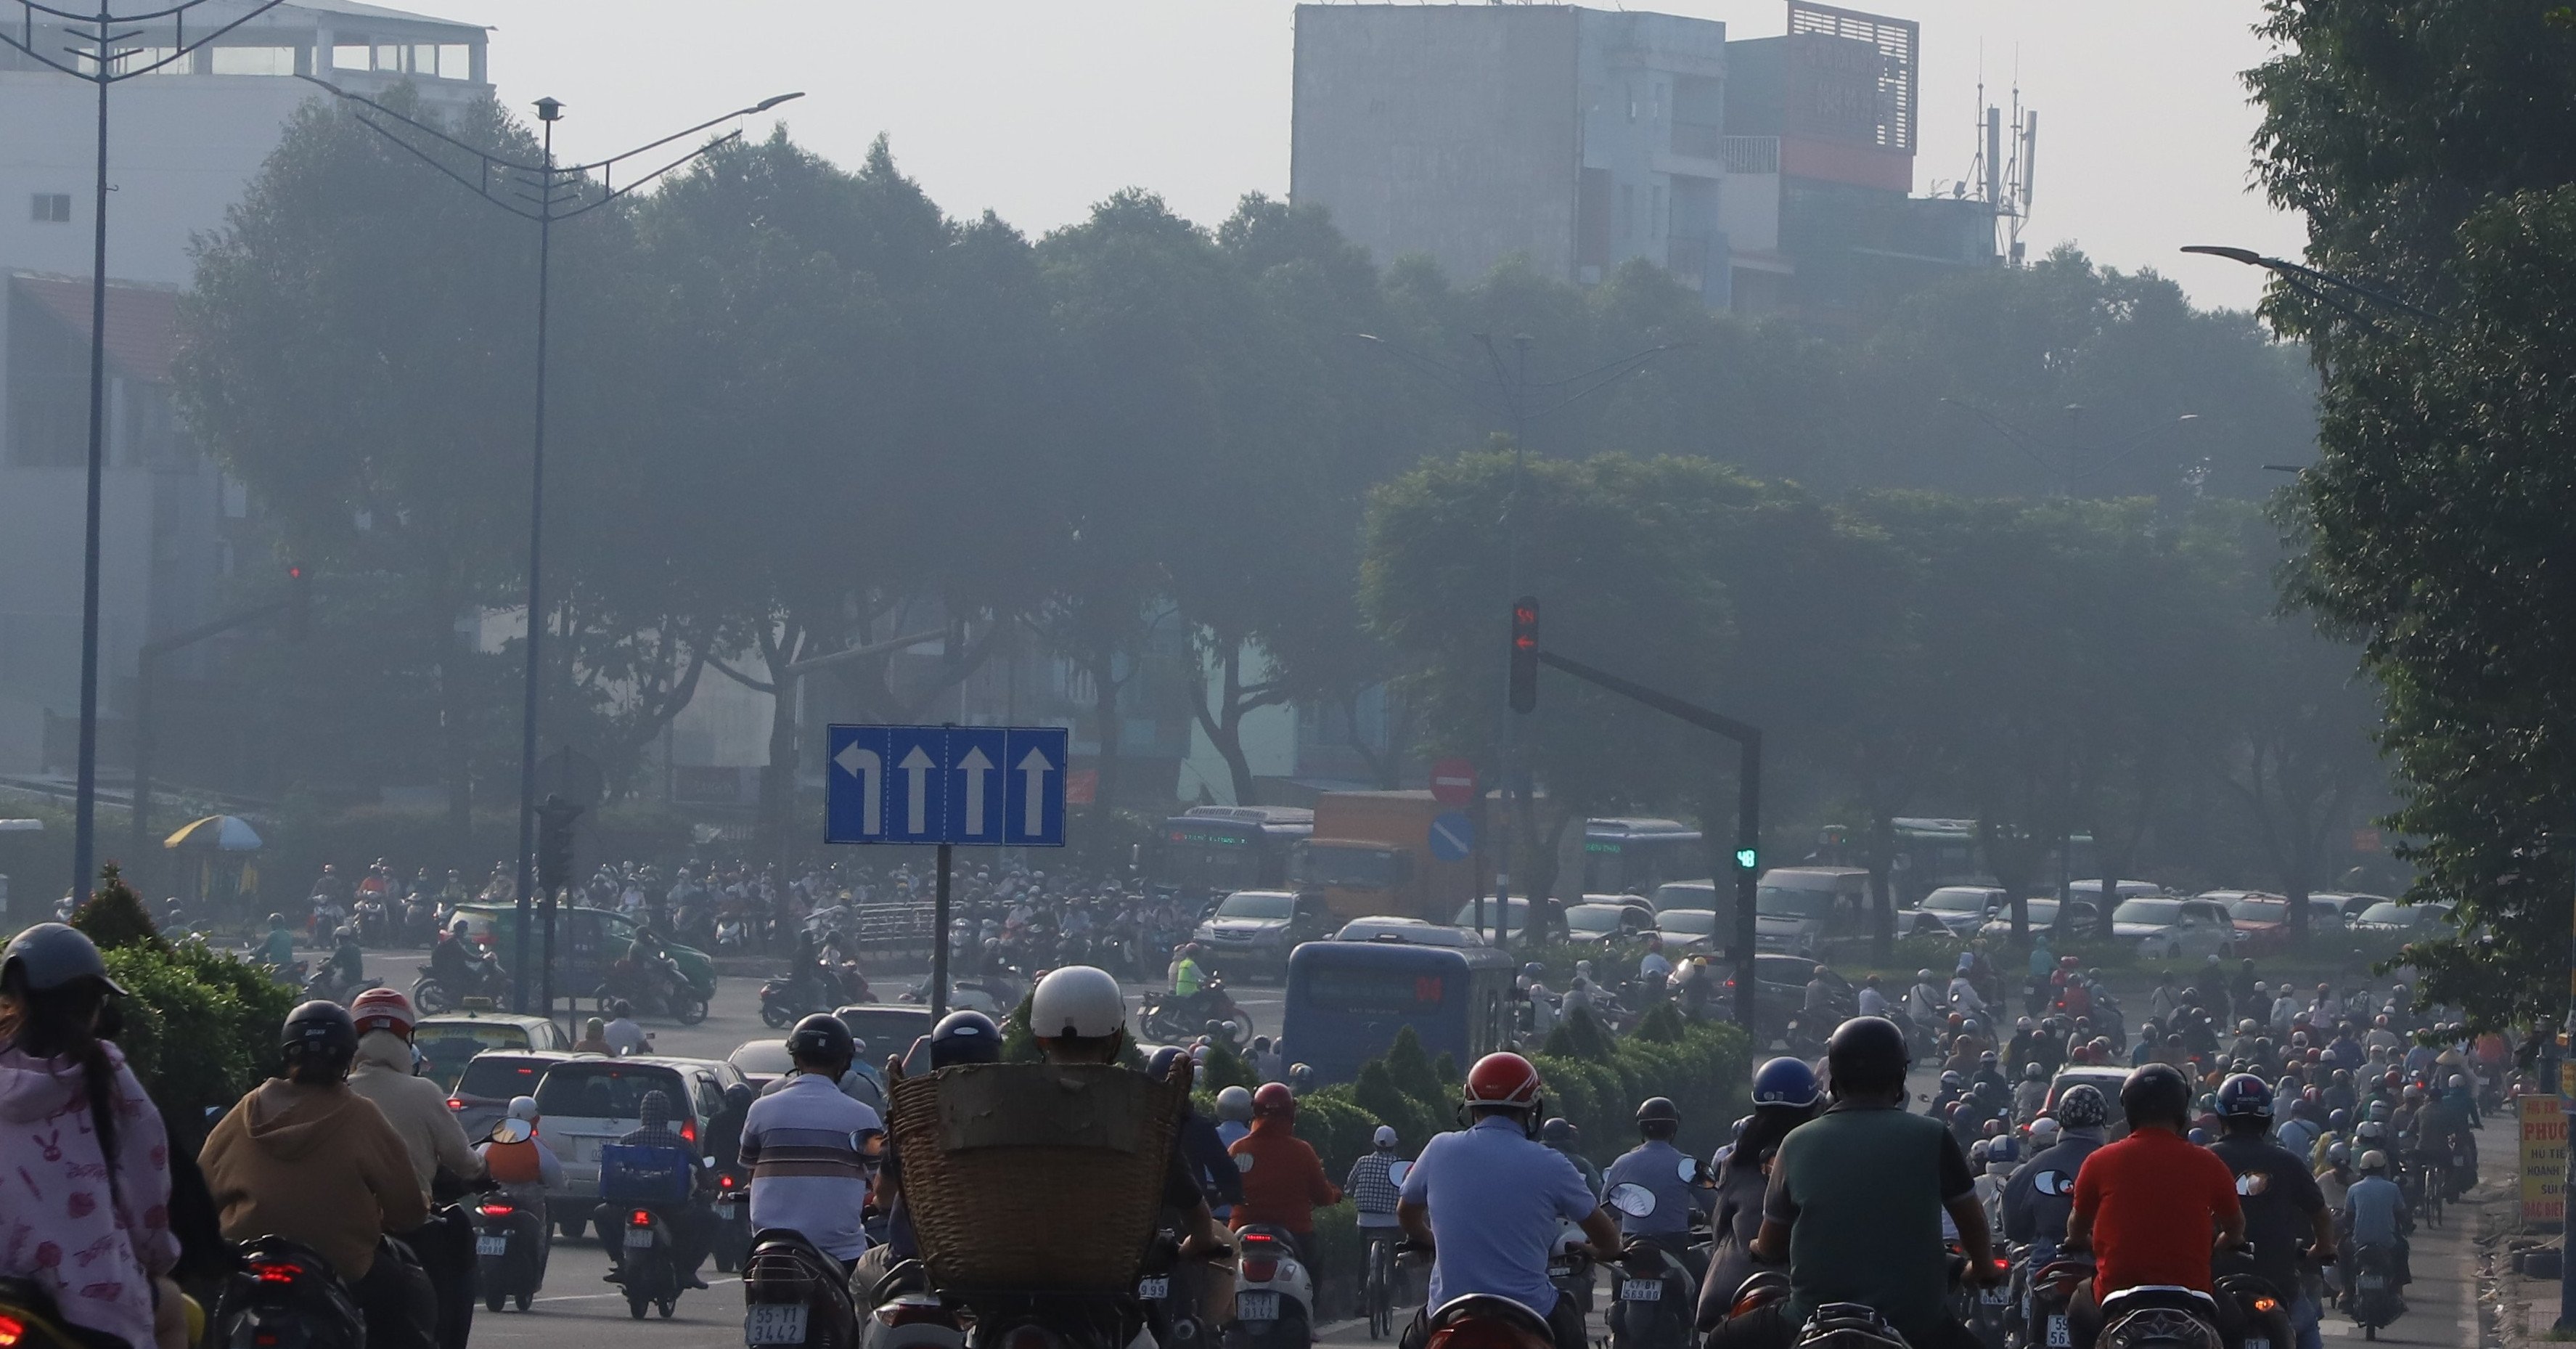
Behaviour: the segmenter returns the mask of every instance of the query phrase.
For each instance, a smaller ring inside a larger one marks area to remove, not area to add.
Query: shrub
[[[117,1038],[139,1080],[181,1138],[198,1132],[207,1111],[225,1109],[277,1069],[278,1032],[297,994],[270,979],[262,969],[193,941],[172,945],[131,943],[103,953],[110,973],[131,995],[120,1003],[124,1024]]]

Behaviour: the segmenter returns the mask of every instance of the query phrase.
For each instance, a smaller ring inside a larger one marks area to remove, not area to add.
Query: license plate
[[[1619,1297],[1622,1301],[1641,1302],[1655,1302],[1661,1300],[1663,1289],[1660,1280],[1626,1279],[1621,1282]]]
[[[2271,1344],[2268,1337],[2247,1337],[2242,1344],[2242,1349],[2271,1349]]]
[[[2373,1274],[2363,1274],[2358,1281],[2358,1287],[2364,1291],[2376,1291],[2384,1286],[2384,1281],[2380,1276]]]
[[[1237,1314],[1239,1319],[1250,1321],[1266,1321],[1277,1320],[1280,1295],[1275,1292],[1244,1292],[1237,1295]]]
[[[1138,1285],[1137,1297],[1142,1301],[1159,1301],[1169,1296],[1169,1276],[1154,1276],[1141,1279]]]
[[[476,1253],[480,1256],[501,1256],[506,1254],[508,1243],[507,1235],[497,1234],[478,1235],[476,1242]]]
[[[624,1246],[629,1249],[650,1248],[654,1243],[654,1234],[650,1228],[628,1228],[624,1235]]]
[[[1979,1300],[1983,1305],[1996,1306],[2008,1305],[2010,1297],[2009,1287],[2000,1286],[1985,1287],[1979,1291]]]
[[[745,1337],[747,1345],[801,1344],[806,1337],[809,1308],[801,1304],[755,1304],[749,1307],[746,1320]]]
[[[717,1217],[729,1221],[738,1213],[738,1201],[724,1200],[716,1203],[713,1207]]]
[[[2053,1314],[2046,1319],[2045,1342],[2049,1349],[2068,1349],[2071,1345],[2071,1337],[2067,1317],[2062,1314]]]

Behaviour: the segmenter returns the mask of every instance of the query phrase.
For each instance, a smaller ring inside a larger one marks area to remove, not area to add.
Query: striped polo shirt
[[[816,1075],[798,1075],[750,1105],[742,1130],[739,1164],[751,1172],[750,1218],[753,1229],[782,1228],[797,1231],[819,1249],[846,1263],[857,1259],[868,1246],[861,1219],[869,1181],[862,1136],[883,1128],[878,1112],[842,1093],[832,1080]]]

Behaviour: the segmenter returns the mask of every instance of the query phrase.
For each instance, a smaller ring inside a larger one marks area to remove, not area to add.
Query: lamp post
[[[56,8],[31,0],[16,0],[22,13],[14,35],[0,30],[0,43],[55,71],[94,83],[96,90],[93,247],[88,421],[84,518],[83,627],[80,683],[72,894],[84,894],[96,862],[96,766],[100,645],[103,474],[105,455],[105,307],[107,272],[108,136],[109,88],[118,82],[164,70],[283,1],[255,0],[239,15],[189,39],[186,16],[210,0],[191,0],[119,16],[105,0],[87,14]],[[62,47],[63,60],[38,49],[38,15],[76,44]],[[166,22],[169,42],[132,43]]]
[[[524,666],[516,883],[514,1007],[526,1012],[535,878],[532,868],[538,805],[536,779],[542,612],[542,553],[551,236],[553,226],[614,202],[721,145],[741,138],[739,128],[708,141],[618,186],[613,177],[619,165],[727,121],[764,112],[803,94],[787,93],[723,114],[622,153],[585,164],[557,165],[550,144],[564,105],[549,97],[534,104],[542,127],[542,153],[535,164],[493,154],[373,100],[306,75],[337,98],[362,108],[356,119],[489,202],[538,226],[538,280],[535,301],[534,412]],[[470,180],[378,118],[382,117],[473,158],[480,172]],[[594,173],[600,180],[596,196],[587,190]]]
[[[2195,245],[2180,248],[2183,253],[2212,256],[2274,272],[2293,290],[2328,307],[2347,319],[2361,320],[2361,312],[2330,295],[2329,290],[2351,294],[2374,306],[2395,310],[2425,321],[2440,322],[2437,316],[2376,286],[2336,274],[2324,272],[2290,260],[2267,256],[2254,250],[2231,246]]]

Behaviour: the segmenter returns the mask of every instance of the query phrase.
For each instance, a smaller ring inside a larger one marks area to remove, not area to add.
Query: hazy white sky
[[[898,162],[953,214],[993,209],[1031,234],[1080,218],[1092,203],[1126,185],[1157,190],[1182,214],[1214,224],[1244,191],[1287,192],[1294,0],[413,0],[402,7],[493,25],[491,69],[503,99],[520,106],[547,94],[568,104],[557,148],[584,159],[625,149],[712,113],[790,89],[808,96],[781,110],[800,143],[852,163],[880,131],[889,134]],[[1992,102],[2007,102],[2015,79],[2040,120],[2030,252],[2072,239],[2107,265],[2164,271],[2204,304],[2249,305],[2260,289],[2253,269],[2175,253],[2180,244],[2218,241],[2295,255],[2302,229],[2248,188],[2253,114],[2238,76],[2266,54],[2252,32],[2260,0],[2180,0],[2152,7],[2086,0],[1844,0],[1850,5],[1923,23],[1922,120],[1916,191],[1968,172],[1980,67]],[[1670,0],[1643,7],[1727,21],[1732,38],[1784,32],[1783,0]]]

